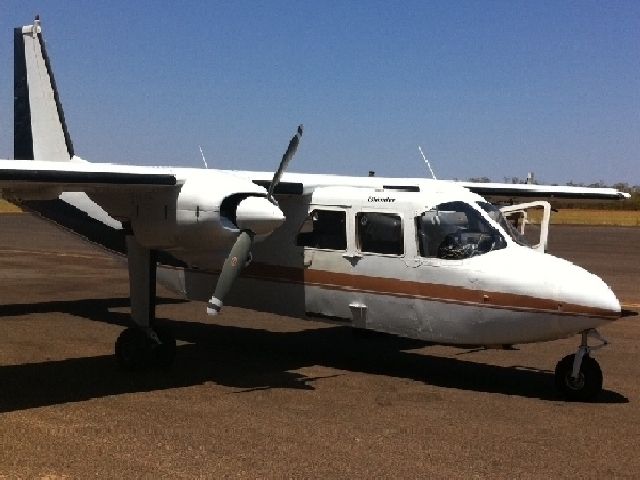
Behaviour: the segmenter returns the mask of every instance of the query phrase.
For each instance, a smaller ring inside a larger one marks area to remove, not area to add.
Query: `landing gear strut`
[[[576,354],[566,355],[557,365],[555,371],[555,383],[557,388],[562,395],[569,400],[574,401],[589,401],[594,399],[601,392],[603,380],[602,372],[597,361],[590,356],[590,352],[603,347],[608,343],[594,328],[581,332],[581,343]],[[593,338],[602,342],[598,345],[594,346],[588,346],[588,338]]]
[[[155,300],[156,264],[154,252],[140,245],[132,234],[126,237],[129,270],[131,309],[131,317],[135,325],[124,330],[117,339],[115,346],[115,353],[119,366],[126,370],[133,370],[151,366],[167,368],[171,365],[175,356],[176,345],[175,340],[168,329],[155,326]]]

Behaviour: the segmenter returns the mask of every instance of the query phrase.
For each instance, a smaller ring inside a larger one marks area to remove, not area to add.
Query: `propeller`
[[[273,193],[289,163],[295,154],[298,147],[303,130],[303,126],[299,125],[296,133],[291,140],[268,189],[267,198],[261,197],[247,197],[236,206],[235,224],[241,230],[227,258],[224,263],[213,295],[207,303],[207,315],[217,315],[222,308],[224,299],[242,270],[249,262],[255,234],[261,235],[268,234],[284,222],[285,218],[273,196]]]
[[[253,242],[254,234],[248,230],[244,230],[238,236],[232,248],[228,257],[225,261],[213,295],[207,305],[207,314],[212,315],[217,315],[220,311],[223,304],[223,300],[244,266],[248,261]]]
[[[276,202],[273,196],[273,193],[276,187],[280,182],[282,175],[288,166],[290,161],[296,153],[303,131],[303,125],[299,125],[295,134],[290,141],[287,149],[282,158],[279,166],[274,175],[268,190],[267,197],[274,205]]]

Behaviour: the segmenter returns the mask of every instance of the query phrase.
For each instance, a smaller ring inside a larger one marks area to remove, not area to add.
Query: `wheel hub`
[[[578,391],[584,388],[585,384],[585,379],[584,375],[581,371],[577,378],[573,378],[570,374],[565,377],[565,382],[567,387],[574,391]]]

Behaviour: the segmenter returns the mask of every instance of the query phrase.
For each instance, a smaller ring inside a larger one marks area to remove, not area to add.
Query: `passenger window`
[[[402,227],[402,222],[400,216],[393,214],[373,212],[361,212],[356,215],[357,235],[359,248],[363,252],[400,255],[404,253],[404,245]]]
[[[297,238],[297,245],[321,249],[342,250],[346,250],[346,212],[342,211],[322,210],[313,210],[305,220],[300,229]]]
[[[467,203],[459,201],[440,204],[433,210],[429,210],[416,219],[420,254],[424,257],[436,257],[446,259],[463,259],[482,254],[494,250],[506,247],[506,242],[497,229],[493,228],[483,216]]]

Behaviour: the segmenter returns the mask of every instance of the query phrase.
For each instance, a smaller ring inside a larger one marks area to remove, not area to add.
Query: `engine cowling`
[[[193,172],[183,182],[175,202],[175,224],[172,246],[162,247],[190,265],[204,268],[217,267],[235,241],[240,231],[246,230],[251,231],[257,241],[269,235],[285,221],[285,217],[279,208],[266,198],[266,190],[250,181],[224,172],[209,170]],[[153,241],[153,236],[149,237],[147,244]]]
[[[283,224],[286,218],[278,206],[274,204],[265,197],[251,196],[241,201],[236,208],[235,215],[236,219],[235,224],[241,230],[248,230],[254,233],[257,237],[270,235],[276,229]]]

